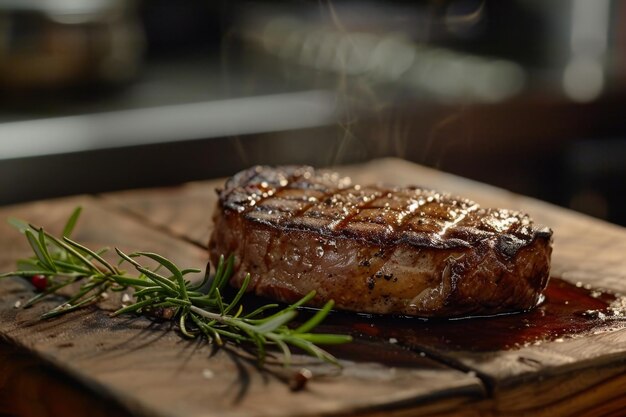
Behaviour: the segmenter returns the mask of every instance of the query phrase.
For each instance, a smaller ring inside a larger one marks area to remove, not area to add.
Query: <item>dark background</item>
[[[70,194],[173,184],[231,174],[251,164],[305,163],[332,166],[384,156],[397,156],[572,208],[626,226],[626,110],[626,4],[616,1],[376,1],[285,1],[261,2],[190,0],[111,1],[57,2],[54,8],[15,0],[0,5],[0,205]]]

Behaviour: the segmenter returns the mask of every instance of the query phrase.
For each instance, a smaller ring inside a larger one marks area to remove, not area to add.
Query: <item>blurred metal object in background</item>
[[[510,60],[484,57],[430,45],[424,41],[411,39],[406,33],[395,31],[385,32],[371,26],[353,30],[338,27],[327,21],[317,22],[288,15],[263,17],[249,18],[242,30],[242,35],[245,40],[256,44],[266,52],[292,64],[353,77],[362,77],[371,83],[373,88],[382,84],[394,84],[394,89],[407,89],[422,100],[431,100],[443,102],[498,102],[515,96],[523,90],[526,77],[525,70],[518,64]],[[372,9],[371,14],[377,13],[377,9]]]
[[[611,6],[610,0],[572,0],[571,6],[570,53],[569,61],[565,66],[563,78],[563,86],[565,94],[573,100],[582,102],[594,100],[599,97],[605,88],[608,45],[610,32]]]
[[[333,125],[339,111],[335,94],[327,91],[307,91],[301,92],[228,99],[108,112],[4,123],[0,123],[0,137],[11,138],[11,141],[0,142],[0,161],[62,154],[134,147],[260,133],[276,132]],[[6,184],[3,188],[7,190],[11,184]],[[283,117],[277,118],[277,113]]]
[[[88,84],[106,84],[126,82],[136,76],[140,67],[144,45],[142,32],[135,14],[134,2],[123,0],[0,0],[0,89],[7,91],[17,91],[37,89],[56,89]]]

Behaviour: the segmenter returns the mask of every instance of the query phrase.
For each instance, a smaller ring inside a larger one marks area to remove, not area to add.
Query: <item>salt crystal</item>
[[[395,344],[399,341],[395,338],[389,338],[389,343],[394,344]]]
[[[127,303],[131,301],[131,297],[126,293],[124,293],[122,297],[122,303]]]
[[[21,301],[19,300],[17,300],[14,305],[14,308],[20,308],[21,304]]]
[[[202,376],[206,379],[212,379],[215,375],[213,371],[209,369],[204,369],[202,372]]]

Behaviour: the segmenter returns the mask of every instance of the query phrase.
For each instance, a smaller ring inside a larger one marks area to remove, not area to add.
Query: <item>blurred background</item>
[[[0,0],[0,205],[69,194],[166,185],[227,175],[254,164],[305,163],[329,167],[387,156],[395,156],[536,197],[626,226],[626,3],[613,0],[518,0],[505,2],[484,0],[379,1],[75,0]]]

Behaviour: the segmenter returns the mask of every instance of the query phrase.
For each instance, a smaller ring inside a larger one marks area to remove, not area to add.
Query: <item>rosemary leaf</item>
[[[279,347],[283,354],[283,362],[284,366],[289,366],[291,362],[291,351],[286,343],[281,339],[272,335],[268,335],[267,337],[271,340]]]
[[[90,256],[95,259],[106,268],[113,274],[117,274],[119,272],[112,265],[102,258],[99,254],[76,242],[72,240],[66,236],[63,236],[63,241],[72,246],[78,250]]]
[[[82,211],[82,207],[78,206],[74,210],[68,219],[65,225],[62,233],[62,237],[66,238],[70,237],[73,231],[75,226]]]
[[[71,246],[57,238],[44,231],[46,237],[54,243],[60,249],[66,251],[68,257],[73,257],[79,261],[85,266],[91,270],[91,272],[100,273],[99,269],[88,259],[75,249]]]
[[[202,280],[198,284],[190,286],[189,290],[191,291],[195,291],[199,290],[205,286],[209,281],[210,277],[210,261],[205,268],[205,273]],[[202,271],[197,271],[200,272]]]
[[[40,242],[35,236],[31,229],[28,229],[24,232],[30,245],[34,252],[37,258],[41,264],[52,272],[56,272],[56,269],[53,264],[46,250],[45,252]]]
[[[328,314],[331,310],[334,304],[334,301],[330,300],[323,307],[323,308],[316,312],[316,314],[295,330],[294,333],[306,333],[310,331],[323,321]]]
[[[187,314],[189,313],[184,313],[180,315],[179,322],[179,326],[182,334],[190,338],[192,338],[196,337],[196,334],[191,332],[187,330],[186,326]]]
[[[170,271],[176,279],[181,295],[183,299],[188,300],[187,289],[183,276],[182,272],[170,261],[164,257],[155,253],[145,252],[137,252],[139,255],[147,257],[156,261]]]
[[[219,310],[221,316],[222,315],[223,316],[225,311],[225,307],[224,305],[222,296],[220,291],[219,288],[216,288],[215,291],[217,305]]]
[[[144,267],[140,266],[136,269],[145,275],[156,284],[160,285],[164,289],[172,294],[176,294],[176,288],[172,282],[166,278],[151,270]]]
[[[249,272],[245,277],[243,282],[240,288],[237,293],[233,299],[225,309],[223,314],[228,314],[234,307],[238,306],[240,301],[244,294],[249,284],[251,278]]]
[[[244,318],[248,319],[252,319],[260,315],[267,310],[278,308],[280,306],[277,304],[269,304],[261,306],[252,312],[244,316]]]
[[[7,220],[8,224],[17,229],[20,233],[24,233],[25,231],[30,229],[29,223],[19,219],[13,218],[8,218]]]
[[[216,268],[216,272],[214,276],[209,289],[206,296],[210,297],[214,294],[215,290],[218,286],[219,281],[221,281],[221,278],[224,272],[225,264],[223,255],[220,255],[217,267]]]
[[[275,331],[275,330],[289,322],[298,314],[293,311],[284,311],[279,314],[268,320],[262,324],[255,326],[255,331],[260,334],[263,334]]]
[[[43,230],[41,227],[38,231],[39,248],[40,247],[46,260],[46,264],[47,262],[51,268],[50,269],[56,272],[58,270],[57,269],[53,262],[49,252],[48,251],[47,243],[45,237]]]

